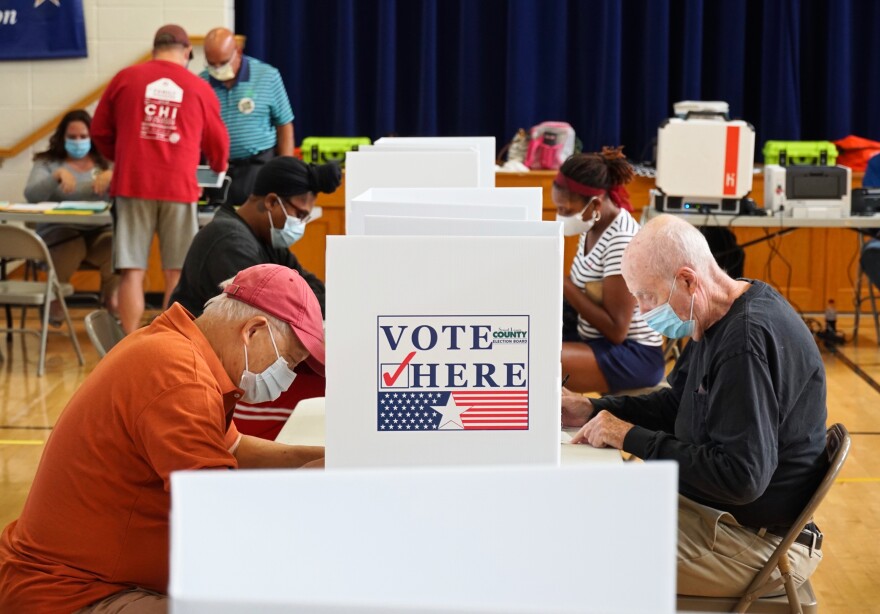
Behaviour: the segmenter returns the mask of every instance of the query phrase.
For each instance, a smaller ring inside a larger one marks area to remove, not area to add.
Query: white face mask
[[[267,325],[272,343],[277,357],[276,361],[261,373],[256,374],[248,370],[248,361],[247,344],[244,348],[245,354],[245,368],[242,373],[239,386],[244,392],[241,400],[247,403],[254,404],[274,401],[284,392],[289,389],[296,377],[296,373],[289,368],[286,361],[279,354],[271,328]]]
[[[579,213],[569,216],[564,216],[557,213],[556,220],[563,223],[563,232],[565,236],[576,236],[588,232],[600,218],[597,210],[589,220],[584,221],[582,217],[592,201],[591,199]]]
[[[210,65],[206,68],[210,76],[219,81],[229,81],[235,77],[235,72],[232,65],[235,58],[234,54],[231,59],[226,63],[218,67]]]

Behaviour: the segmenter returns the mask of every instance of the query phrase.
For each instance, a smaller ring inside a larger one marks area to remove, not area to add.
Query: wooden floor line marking
[[[51,430],[55,427],[49,426],[23,425],[19,426],[11,425],[0,425],[0,430]]]
[[[0,445],[41,445],[45,444],[45,440],[12,440],[0,439]]]
[[[842,483],[865,483],[880,482],[880,477],[855,477],[853,478],[837,478],[835,482]]]

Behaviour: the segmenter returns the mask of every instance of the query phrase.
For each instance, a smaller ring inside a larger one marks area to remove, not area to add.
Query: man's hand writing
[[[633,424],[620,420],[607,411],[603,409],[591,420],[584,425],[572,438],[571,444],[587,443],[595,447],[612,447],[618,449],[622,449],[624,439],[626,435],[633,426]]]
[[[562,426],[567,427],[580,427],[586,423],[593,411],[593,407],[590,399],[579,394],[572,392],[563,386],[561,399],[562,417]]]

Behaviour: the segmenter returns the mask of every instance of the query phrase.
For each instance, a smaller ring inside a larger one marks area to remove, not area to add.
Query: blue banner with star
[[[17,60],[87,57],[86,39],[82,0],[0,0],[0,60]]]

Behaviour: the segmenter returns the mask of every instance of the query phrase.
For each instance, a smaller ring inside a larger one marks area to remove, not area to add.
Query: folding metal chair
[[[99,309],[88,314],[85,319],[85,326],[88,336],[98,353],[101,359],[125,336],[125,332],[115,318],[107,311],[103,309]]]
[[[845,426],[838,423],[829,428],[826,435],[826,451],[830,464],[828,471],[811,498],[763,568],[759,572],[741,597],[708,597],[678,596],[677,611],[720,612],[733,612],[742,613],[748,610],[755,613],[792,613],[797,614],[818,612],[818,607],[815,594],[809,580],[796,589],[791,573],[788,551],[798,536],[812,519],[814,513],[836,479],[848,455],[851,445],[851,438]],[[778,590],[782,585],[785,589],[785,595],[770,597],[761,596]],[[772,579],[772,574],[778,568],[780,573],[779,577]]]
[[[67,306],[64,298],[73,293],[73,288],[68,284],[61,285],[58,281],[48,249],[42,239],[32,230],[2,223],[0,227],[0,259],[9,260],[29,260],[44,264],[46,269],[46,281],[0,280],[0,305],[23,307],[38,306],[42,308],[40,332],[25,328],[25,310],[23,309],[20,326],[14,329],[10,323],[1,332],[37,335],[40,339],[40,353],[38,371],[38,376],[42,376],[45,369],[45,358],[49,324],[50,302],[57,299],[62,308],[69,332],[69,337],[73,345],[80,365],[84,362]]]

